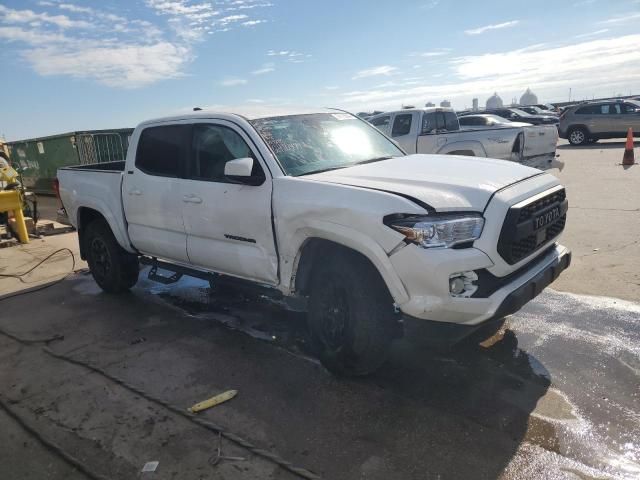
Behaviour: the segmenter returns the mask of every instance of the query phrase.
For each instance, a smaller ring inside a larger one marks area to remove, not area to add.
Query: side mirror
[[[225,177],[232,182],[250,185],[261,185],[264,181],[264,176],[253,176],[252,174],[254,163],[254,159],[248,157],[228,161],[225,165],[224,172]]]

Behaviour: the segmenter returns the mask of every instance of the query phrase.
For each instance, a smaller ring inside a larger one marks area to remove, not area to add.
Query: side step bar
[[[166,285],[178,282],[185,275],[209,281],[211,285],[220,284],[255,295],[261,295],[284,306],[286,309],[299,312],[305,312],[307,309],[307,298],[299,296],[285,296],[278,290],[270,286],[257,283],[227,275],[207,272],[159,260],[155,257],[139,256],[140,264],[152,266],[148,274],[148,279]],[[173,273],[171,276],[158,273],[158,269],[165,270]]]

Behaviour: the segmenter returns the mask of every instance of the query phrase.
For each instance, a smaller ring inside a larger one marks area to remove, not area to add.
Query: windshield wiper
[[[324,169],[309,171],[296,176],[302,176],[326,172],[341,169],[363,164],[371,163],[379,161],[386,160],[393,158],[398,158],[394,156],[382,156],[357,162],[349,164],[339,166],[329,167]]]
[[[341,166],[337,166],[325,168],[324,169],[314,170],[296,175],[297,176],[302,176],[320,173],[346,168],[353,165],[343,165]]]
[[[377,157],[370,159],[365,160],[354,163],[353,165],[358,165],[370,163],[396,158],[395,156],[380,156],[382,157]]]

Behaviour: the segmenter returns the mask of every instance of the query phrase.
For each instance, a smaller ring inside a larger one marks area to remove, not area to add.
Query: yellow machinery
[[[0,212],[12,212],[15,220],[14,228],[20,242],[25,243],[29,243],[29,238],[22,209],[23,205],[22,191],[18,189],[0,191]],[[8,163],[5,159],[0,156],[0,181],[10,185],[16,184],[18,180],[19,175]]]

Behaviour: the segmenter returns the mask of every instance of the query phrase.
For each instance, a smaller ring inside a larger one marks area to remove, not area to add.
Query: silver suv
[[[640,136],[640,102],[632,100],[610,100],[606,101],[588,102],[569,107],[560,115],[559,136],[568,140],[573,145],[582,145],[606,138],[622,138],[627,136],[628,127],[632,128],[635,136]]]

